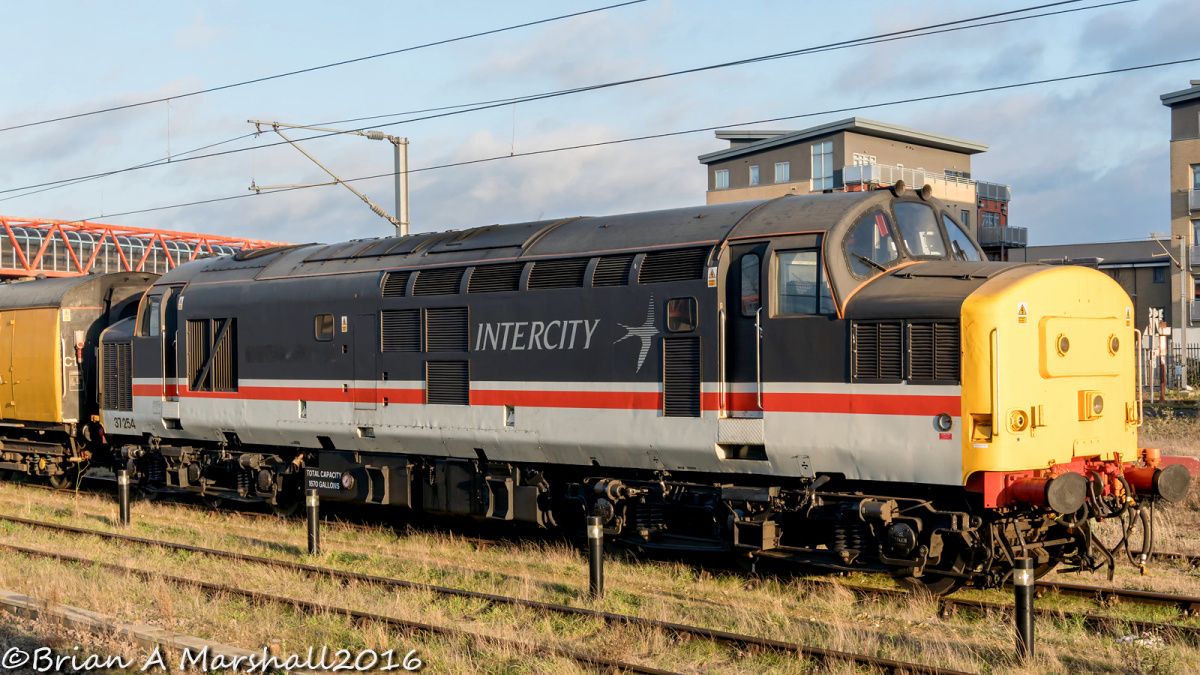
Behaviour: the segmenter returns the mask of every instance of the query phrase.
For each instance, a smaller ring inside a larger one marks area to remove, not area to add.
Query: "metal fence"
[[[1186,382],[1189,387],[1196,388],[1200,387],[1200,344],[1189,344],[1185,350],[1182,345],[1171,345],[1161,354],[1153,352],[1148,341],[1143,344],[1140,362],[1144,392],[1144,398],[1151,399],[1159,397],[1154,393],[1164,390],[1172,391],[1181,390],[1186,368]]]

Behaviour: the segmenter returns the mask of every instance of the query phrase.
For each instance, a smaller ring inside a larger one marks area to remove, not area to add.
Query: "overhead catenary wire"
[[[629,0],[619,3],[473,33],[392,50],[250,79],[141,101],[2,127],[0,133],[139,107],[240,87],[380,58],[453,43],[558,21],[642,3],[647,0]]]
[[[380,125],[312,135],[294,140],[301,142],[372,129],[435,119],[522,103],[530,102],[731,67],[913,38],[947,33],[1132,3],[1141,0],[1112,0],[1103,3],[1022,16],[1014,15],[1067,4],[1075,4],[1083,0],[1062,0],[1055,2],[906,29],[748,58],[644,76],[534,94],[379,115],[321,122],[312,126],[322,126],[388,118],[414,114],[425,115]],[[1,194],[64,184],[70,184],[168,164],[163,160],[71,178],[48,181],[0,190]],[[171,164],[218,157],[279,146],[286,144],[281,141],[186,157],[176,157]],[[214,145],[218,145],[242,139],[243,135]],[[16,197],[7,197],[0,200],[5,201]]]
[[[937,100],[1044,85],[1200,62],[1200,56],[1189,58],[1012,83],[866,104],[745,121],[586,143],[465,160],[411,169],[406,173],[418,173],[519,158],[680,136],[734,127],[769,123]],[[231,195],[187,202],[150,207],[107,214],[108,218],[147,213],[203,205],[328,186],[336,184],[332,182],[289,187],[252,193]],[[342,182],[356,182],[395,177],[396,171],[346,179]],[[97,216],[68,221],[66,224],[86,222]]]

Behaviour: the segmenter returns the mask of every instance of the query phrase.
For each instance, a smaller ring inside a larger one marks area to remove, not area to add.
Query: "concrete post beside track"
[[[118,503],[119,501],[119,522],[121,526],[129,526],[131,521],[130,506],[129,475],[127,470],[122,469],[117,472]]]
[[[320,554],[319,531],[319,497],[316,490],[308,490],[306,493],[307,533],[308,553],[315,556]]]
[[[1018,655],[1022,660],[1031,659],[1034,655],[1034,561],[1027,557],[1016,558],[1013,574],[1013,581],[1015,605],[1014,610],[1014,619],[1017,636],[1016,644]]]
[[[589,549],[589,591],[592,598],[597,599],[602,597],[604,593],[604,574],[603,570],[604,538],[601,517],[591,516],[587,518],[587,534]]]

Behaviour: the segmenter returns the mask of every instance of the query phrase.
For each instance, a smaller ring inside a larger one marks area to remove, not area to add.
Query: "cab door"
[[[180,356],[178,348],[179,338],[179,323],[178,318],[181,307],[183,286],[170,286],[163,295],[162,308],[162,347],[163,359],[162,378],[164,398],[169,401],[179,401],[179,388]]]
[[[163,402],[166,396],[166,384],[163,372],[163,314],[162,309],[166,288],[154,286],[143,299],[133,339],[133,380],[134,414],[144,424],[161,425],[163,414]]]
[[[724,401],[722,407],[724,417],[745,418],[761,418],[763,413],[762,366],[762,323],[765,318],[763,301],[764,273],[768,241],[730,246],[730,264],[727,271],[723,337],[723,383]]]

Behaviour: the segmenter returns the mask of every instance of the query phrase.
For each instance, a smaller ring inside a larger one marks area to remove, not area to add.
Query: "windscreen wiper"
[[[886,267],[874,260],[860,254],[854,253],[853,256],[859,260],[867,264],[876,268],[881,271],[888,271]]]

